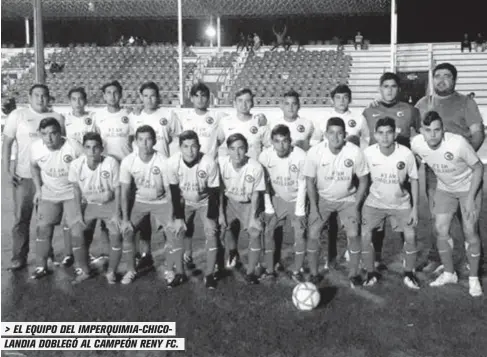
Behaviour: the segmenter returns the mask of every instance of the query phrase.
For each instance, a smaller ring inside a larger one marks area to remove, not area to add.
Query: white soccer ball
[[[313,309],[317,307],[320,301],[320,294],[318,289],[313,283],[309,282],[303,282],[305,283],[300,283],[293,289],[292,298],[294,305],[300,310],[304,311],[308,311]]]

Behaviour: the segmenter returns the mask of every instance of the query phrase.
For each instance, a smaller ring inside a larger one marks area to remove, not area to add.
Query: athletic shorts
[[[322,230],[332,213],[337,212],[341,222],[341,225],[345,227],[346,232],[358,232],[358,225],[360,217],[357,217],[356,206],[356,202],[340,201],[332,201],[326,200],[320,197],[318,205],[321,217],[317,214],[316,210],[312,207],[309,217],[309,231],[314,233]]]
[[[256,213],[251,211],[252,204],[249,202],[244,202],[246,203],[236,201],[226,197],[225,202],[225,211],[228,227],[230,227],[234,221],[239,221],[242,229],[247,231],[250,227],[251,221],[252,221],[257,225],[251,227],[260,231],[263,229],[262,224],[260,217],[257,217],[257,219],[252,220],[252,216]]]
[[[275,213],[274,215],[266,215],[266,230],[270,229],[274,229],[284,225],[286,219],[290,219],[292,227],[295,229],[295,235],[304,234],[304,230],[306,229],[306,224],[302,224],[305,220],[303,222],[303,217],[299,217],[295,215],[296,202],[288,202],[279,197],[275,196],[273,199],[273,205]]]
[[[397,232],[403,232],[405,228],[405,230],[414,228],[408,224],[411,209],[382,209],[364,205],[362,212],[362,222],[363,230],[369,232],[378,227],[383,227],[386,219],[389,219],[392,229]]]
[[[40,200],[37,207],[37,225],[59,225],[63,220],[66,224],[66,227],[72,227],[76,222],[80,221],[81,215],[78,204],[73,199],[69,199],[71,200],[58,201]],[[63,218],[63,213],[64,215],[64,221]]]
[[[143,203],[135,201],[131,213],[131,222],[135,229],[138,230],[145,217],[150,216],[151,220],[155,221],[157,226],[162,226],[165,230],[170,226],[173,221],[172,214],[173,211],[171,203],[157,203],[153,204]]]
[[[114,221],[113,217],[116,211],[115,203],[116,202],[112,201],[104,204],[99,204],[89,203],[85,206],[84,211],[84,221],[87,227],[94,226],[96,220],[100,220],[104,222],[108,230],[112,234],[120,234],[120,220]]]
[[[459,205],[463,216],[465,210],[465,206],[468,192],[455,192],[445,191],[437,189],[434,196],[433,205],[433,214],[451,214],[453,215],[457,212]],[[482,203],[482,187],[477,194],[475,198],[475,210],[477,214],[477,219],[480,215]]]

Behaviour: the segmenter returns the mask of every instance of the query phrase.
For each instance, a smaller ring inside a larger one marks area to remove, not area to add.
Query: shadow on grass
[[[337,293],[338,289],[337,287],[333,286],[329,286],[325,287],[319,288],[320,295],[321,297],[320,302],[317,307],[316,309],[321,309],[326,307],[335,297]]]

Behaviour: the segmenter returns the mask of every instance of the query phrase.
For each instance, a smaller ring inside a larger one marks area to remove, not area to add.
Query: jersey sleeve
[[[132,176],[130,172],[131,161],[132,161],[130,157],[127,157],[122,160],[120,167],[120,173],[119,182],[125,184],[130,185],[132,180]]]
[[[30,156],[30,162],[32,163],[36,163],[39,159],[42,154],[42,150],[40,145],[39,144],[41,139],[37,139],[31,146],[31,149],[29,154]]]
[[[362,141],[368,146],[370,142],[370,138],[371,134],[369,128],[366,118],[365,118],[362,113],[360,116],[362,122],[361,127],[360,133]]]
[[[174,111],[172,110],[170,114],[170,123],[168,127],[168,133],[170,138],[172,138],[177,137],[182,131],[179,122],[178,118]]]
[[[258,164],[258,166],[255,171],[255,176],[254,191],[265,191],[266,188],[265,183],[265,179],[264,170],[262,166],[263,165]]]
[[[417,167],[416,160],[413,153],[411,152],[409,152],[407,157],[406,162],[408,172],[407,173],[410,179],[418,179],[418,172]]]
[[[119,187],[120,185],[120,166],[117,160],[113,159],[111,160],[112,162],[112,187],[115,188]]]
[[[173,156],[168,160],[167,161],[167,179],[170,185],[179,185],[178,167],[179,165],[179,154],[177,154]]]
[[[180,115],[182,113],[177,113],[176,111],[172,111],[171,118],[174,123],[174,136],[179,136],[183,131],[182,123]]]
[[[15,138],[16,136],[17,128],[17,124],[20,117],[19,112],[19,110],[13,110],[8,116],[6,120],[6,123],[3,132],[4,135],[11,138]]]
[[[483,124],[483,120],[478,107],[476,103],[473,99],[469,98],[468,97],[466,101],[465,112],[465,120],[466,122],[469,127],[475,124]]]
[[[313,148],[308,151],[305,162],[303,174],[308,177],[314,178],[317,174],[317,155],[316,151]]]
[[[459,157],[460,157],[471,167],[473,166],[481,160],[479,158],[472,146],[468,143],[466,139],[462,137],[459,137],[459,145],[458,149],[459,153]]]
[[[370,172],[365,158],[363,153],[359,150],[356,151],[356,159],[354,168],[355,174],[359,177],[365,176],[366,175]]]
[[[79,163],[78,165],[79,160],[76,160],[70,165],[68,175],[68,180],[69,182],[77,184],[79,180],[79,174],[78,176],[79,168]]]
[[[212,188],[216,188],[220,187],[220,177],[218,165],[215,161],[211,161],[208,166],[208,187]]]

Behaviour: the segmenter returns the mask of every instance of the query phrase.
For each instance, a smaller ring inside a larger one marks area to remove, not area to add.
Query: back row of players
[[[73,110],[66,118],[48,109],[49,89],[41,84],[30,89],[30,108],[16,110],[8,117],[4,132],[3,162],[14,188],[15,217],[11,271],[25,268],[29,246],[29,226],[34,204],[37,208],[37,267],[31,277],[40,278],[48,274],[47,262],[52,252],[51,243],[54,227],[63,220],[67,237],[65,265],[76,258],[76,284],[90,277],[88,253],[96,220],[102,220],[111,237],[107,282],[115,284],[117,268],[123,252],[127,257],[127,271],[120,282],[128,284],[136,278],[138,270],[153,264],[149,245],[141,243],[142,256],[136,263],[135,232],[143,230],[149,216],[154,230],[162,228],[167,238],[168,285],[173,287],[187,281],[184,265],[192,266],[191,238],[196,212],[203,222],[207,256],[205,283],[208,288],[216,288],[215,266],[220,245],[219,230],[232,232],[226,235],[227,266],[238,264],[237,233],[232,227],[236,221],[250,234],[246,280],[256,284],[260,279],[275,278],[274,230],[289,217],[295,233],[295,261],[288,274],[294,281],[305,281],[302,268],[307,255],[311,281],[316,284],[323,278],[319,273],[319,239],[331,213],[338,213],[347,234],[350,284],[370,286],[378,282],[374,262],[376,255],[372,241],[373,235],[380,240],[385,218],[390,218],[392,227],[404,234],[405,268],[404,283],[411,288],[419,288],[420,283],[414,273],[417,253],[415,227],[418,221],[418,179],[416,158],[426,163],[426,182],[437,238],[432,244],[430,257],[434,265],[438,252],[445,271],[429,285],[436,286],[458,282],[452,260],[453,241],[449,234],[452,219],[460,206],[470,271],[469,292],[474,297],[482,294],[478,271],[481,250],[478,223],[481,206],[483,166],[476,154],[484,139],[482,118],[474,101],[454,91],[457,74],[455,67],[445,62],[434,69],[435,95],[421,99],[415,108],[398,100],[400,81],[394,73],[384,73],[379,80],[381,97],[359,116],[350,111],[351,92],[347,85],[339,85],[332,93],[334,109],[317,123],[299,116],[299,95],[292,91],[284,95],[281,119],[269,120],[262,114],[252,115],[253,97],[251,90],[243,89],[235,94],[236,115],[225,116],[209,109],[209,88],[201,83],[193,86],[190,94],[194,109],[180,114],[159,105],[159,88],[152,82],[143,84],[139,90],[144,109],[136,115],[119,106],[123,87],[115,80],[102,87],[107,107],[95,113],[85,112],[86,94],[82,88],[71,89],[69,96]],[[18,149],[15,167],[11,172],[11,147],[16,140]],[[169,144],[178,136],[180,151],[170,156]],[[255,272],[263,251],[265,272],[259,277]],[[360,256],[367,271],[365,280],[359,274]]]

